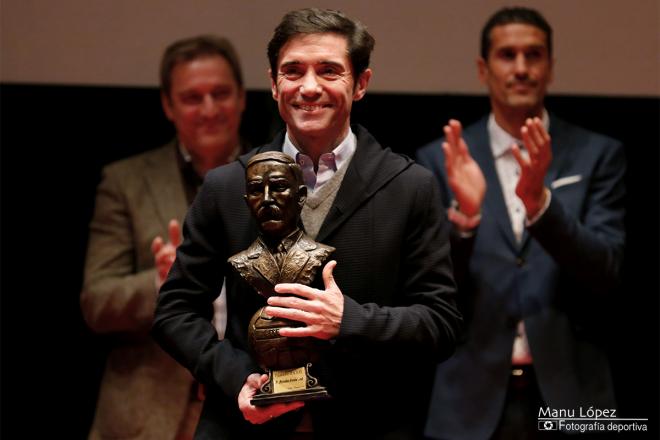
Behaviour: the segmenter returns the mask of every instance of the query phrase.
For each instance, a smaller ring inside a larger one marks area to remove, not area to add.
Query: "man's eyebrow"
[[[302,63],[301,62],[296,60],[292,60],[292,61],[283,62],[280,66],[280,68],[281,68],[298,65]]]
[[[316,65],[327,65],[339,67],[344,68],[343,64],[339,62],[330,60],[322,60],[313,64]],[[292,61],[287,61],[282,63],[279,68],[283,68],[291,66],[295,66],[303,64],[301,61],[295,60],[290,60]]]
[[[497,51],[508,50],[527,50],[531,49],[538,50],[547,49],[547,46],[544,44],[538,44],[524,45],[520,46],[515,44],[507,44],[493,49]]]
[[[323,60],[316,64],[325,65],[335,66],[339,67],[344,68],[344,65],[341,63],[336,61],[328,60]]]

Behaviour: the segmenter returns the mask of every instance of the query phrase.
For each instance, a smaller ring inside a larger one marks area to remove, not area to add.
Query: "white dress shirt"
[[[312,193],[322,187],[325,183],[331,179],[335,172],[350,160],[357,147],[357,139],[350,127],[347,135],[332,152],[323,154],[319,157],[318,170],[314,171],[314,164],[311,157],[299,151],[292,142],[287,131],[283,146],[283,152],[293,158],[301,166],[303,173],[303,178],[308,189]]]
[[[526,211],[524,205],[514,192],[520,176],[520,167],[511,150],[511,145],[515,143],[520,146],[523,157],[528,158],[528,152],[524,149],[522,141],[512,136],[498,125],[492,112],[488,121],[488,132],[490,140],[490,145],[508,213],[514,235],[518,244],[521,242],[525,226],[532,224],[545,212],[550,201],[550,197],[547,198],[546,203],[539,213],[530,221],[526,221]],[[532,364],[532,360],[523,320],[517,324],[517,331],[512,352],[512,365],[518,365]],[[544,110],[542,116],[542,121],[545,129],[549,131],[549,120],[548,113]]]

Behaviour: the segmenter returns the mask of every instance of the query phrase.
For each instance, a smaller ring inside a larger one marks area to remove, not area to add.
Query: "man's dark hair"
[[[375,40],[368,32],[365,26],[357,20],[350,19],[340,11],[332,10],[325,10],[314,8],[309,8],[289,12],[285,14],[280,23],[276,28],[268,46],[267,52],[273,81],[277,76],[277,67],[280,49],[286,44],[288,40],[297,35],[302,34],[333,33],[341,35],[347,39],[348,53],[353,69],[353,73],[356,78],[368,68],[370,60],[370,56],[375,44]]]
[[[243,79],[241,67],[238,55],[230,41],[226,38],[209,35],[203,35],[176,41],[167,47],[162,58],[160,68],[160,82],[161,90],[166,96],[170,97],[171,79],[172,72],[175,66],[181,63],[188,62],[200,58],[212,56],[220,56],[227,61],[232,71],[234,78],[240,89],[243,89]]]
[[[295,160],[285,153],[278,151],[268,151],[270,152],[265,152],[254,155],[248,162],[246,166],[246,170],[256,163],[268,161],[273,161],[281,163],[288,166],[289,169],[296,180],[296,185],[300,186],[304,185],[304,180],[301,168],[296,162]]]
[[[526,24],[533,26],[543,31],[546,35],[546,41],[549,57],[552,57],[552,28],[543,16],[537,11],[531,8],[519,7],[506,7],[499,10],[493,15],[489,19],[484,26],[481,33],[481,57],[485,60],[487,60],[491,44],[491,32],[494,27],[513,23]]]

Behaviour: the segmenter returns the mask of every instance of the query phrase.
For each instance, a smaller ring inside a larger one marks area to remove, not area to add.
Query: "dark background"
[[[174,132],[160,109],[159,93],[153,88],[77,87],[3,83],[0,87],[1,234],[0,238],[1,284],[1,384],[2,434],[22,432],[22,437],[34,438],[37,433],[63,436],[69,439],[85,439],[94,411],[98,386],[111,337],[94,335],[85,327],[78,304],[89,222],[102,166],[112,161],[158,146],[170,140]],[[624,434],[633,438],[658,438],[658,380],[659,208],[658,154],[660,147],[660,100],[656,98],[557,96],[546,99],[547,108],[567,120],[623,140],[627,155],[627,226],[628,242],[623,286],[616,300],[616,315],[612,317],[610,349],[620,407],[619,417],[649,418],[650,435]],[[383,145],[412,156],[416,148],[441,135],[443,125],[452,116],[467,125],[488,111],[488,100],[484,96],[388,94],[371,93],[354,107],[353,121],[364,124]],[[244,138],[254,146],[267,141],[282,124],[269,91],[250,91],[242,131]]]

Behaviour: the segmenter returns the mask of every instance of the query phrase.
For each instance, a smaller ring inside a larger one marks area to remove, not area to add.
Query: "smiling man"
[[[488,89],[492,113],[463,131],[459,121],[452,120],[444,129],[445,137],[418,150],[418,161],[433,171],[442,187],[440,202],[447,208],[452,225],[452,254],[468,332],[453,358],[438,367],[433,397],[428,416],[427,436],[439,439],[526,439],[538,436],[540,408],[575,411],[581,407],[608,409],[616,407],[607,353],[602,348],[607,328],[615,318],[605,311],[619,280],[624,243],[625,155],[619,142],[568,123],[545,111],[544,99],[553,74],[552,28],[537,11],[526,8],[505,8],[493,14],[482,30],[481,55],[477,62],[479,78]]]
[[[192,437],[201,407],[200,394],[190,374],[157,346],[148,334],[153,318],[158,288],[163,281],[174,258],[175,247],[180,243],[180,224],[208,169],[228,163],[237,157],[241,149],[239,127],[245,104],[245,95],[239,58],[228,39],[215,36],[198,36],[177,41],[167,47],[162,57],[160,72],[162,107],[177,131],[175,139],[161,147],[111,164],[104,168],[102,182],[98,185],[94,215],[91,224],[81,301],[83,316],[93,331],[114,337],[101,385],[96,412],[89,438],[181,440]],[[222,296],[217,304],[218,329],[222,334],[224,318]]]
[[[245,92],[236,62],[219,54],[209,53],[188,59],[180,47],[173,46],[170,50],[171,54],[163,60],[162,85],[161,101],[166,116],[176,127],[178,141],[184,151],[188,153],[192,167],[196,174],[203,177],[208,170],[235,158],[240,150],[240,142],[239,131],[242,114],[245,108]]]
[[[436,200],[440,196],[433,175],[408,159],[383,148],[363,127],[350,124],[351,105],[365,95],[372,73],[368,65],[374,41],[363,25],[337,11],[305,9],[287,13],[275,30],[268,47],[272,93],[287,128],[270,143],[242,157],[237,162],[210,172],[184,224],[184,240],[159,298],[153,332],[160,344],[205,384],[208,393],[196,438],[341,438],[420,438],[434,364],[452,353],[461,319],[454,305],[455,288],[449,256],[448,224]],[[321,278],[310,286],[294,283],[278,284],[267,302],[227,267],[226,259],[250,246],[261,228],[271,227],[269,218],[257,225],[242,197],[245,187],[245,169],[253,154],[270,151],[284,152],[300,165],[308,195],[301,214],[305,232],[317,241],[336,248],[332,261],[324,266]],[[305,323],[302,327],[280,329],[279,334],[288,338],[309,337],[331,341],[317,365],[319,381],[327,387],[331,400],[285,403],[255,408],[249,401],[265,379],[247,344],[248,320],[263,305],[268,315]],[[227,279],[228,319],[226,339],[218,341],[210,321],[211,304],[225,275]]]
[[[364,69],[358,76],[353,75],[349,59],[346,55],[348,50],[346,37],[333,33],[302,34],[292,37],[280,50],[283,55],[278,67],[271,65],[271,85],[273,97],[278,103],[280,114],[285,121],[290,121],[287,125],[288,138],[296,148],[304,144],[305,151],[316,164],[321,154],[331,151],[345,139],[350,129],[350,115],[353,102],[362,99],[366,92],[371,75],[371,69]]]

